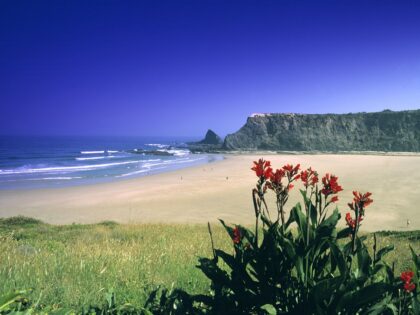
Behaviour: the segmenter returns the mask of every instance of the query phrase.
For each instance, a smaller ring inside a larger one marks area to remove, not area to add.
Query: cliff
[[[224,150],[273,150],[296,151],[391,151],[420,152],[420,110],[402,111],[395,112],[386,110],[381,112],[369,113],[339,114],[254,114],[248,118],[246,124],[237,132],[229,135],[225,138],[223,146]]]

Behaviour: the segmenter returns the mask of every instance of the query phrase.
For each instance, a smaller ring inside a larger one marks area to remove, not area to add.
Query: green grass
[[[192,293],[206,292],[210,283],[196,267],[198,256],[211,256],[211,246],[206,225],[165,225],[161,224],[129,225],[120,225],[113,222],[105,222],[93,225],[77,225],[57,226],[49,225],[33,219],[19,217],[0,220],[0,294],[16,289],[33,289],[30,298],[34,300],[40,299],[40,304],[68,307],[80,309],[84,306],[101,304],[104,300],[105,293],[112,290],[116,293],[118,303],[129,302],[138,306],[143,305],[148,293],[158,285],[179,287]],[[395,262],[396,271],[400,271],[410,267],[410,257],[409,244],[420,253],[420,230],[410,232],[378,232],[378,248],[393,243],[396,249],[386,257],[389,263]],[[218,225],[212,225],[215,247],[229,251],[231,247],[230,241],[224,230]],[[368,244],[372,244],[372,235],[368,235]]]

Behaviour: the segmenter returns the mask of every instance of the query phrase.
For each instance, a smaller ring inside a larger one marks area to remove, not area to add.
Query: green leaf
[[[299,278],[301,282],[304,282],[305,278],[306,278],[305,275],[303,260],[304,259],[300,256],[297,256],[295,266],[296,266],[296,270]]]
[[[394,245],[389,245],[385,247],[380,249],[377,253],[376,258],[374,262],[375,264],[381,260],[382,260],[382,257],[393,250],[394,250]]]
[[[350,291],[344,294],[337,306],[337,312],[341,311],[344,309],[349,313],[353,314],[361,307],[370,303],[377,302],[387,292],[391,293],[393,289],[391,285],[384,283],[374,283],[356,291]]]
[[[265,313],[265,314],[272,315],[276,315],[277,313],[277,311],[273,305],[269,304],[266,304],[260,307],[260,309],[266,312]]]
[[[217,249],[215,250],[216,256],[221,257],[230,268],[233,269],[237,267],[238,263],[235,259],[233,255],[228,254],[221,250]]]
[[[347,273],[347,268],[346,261],[344,255],[335,243],[331,242],[329,242],[330,250],[331,250],[332,258],[337,266],[338,266],[340,273],[340,275],[345,276]]]
[[[300,192],[304,200],[305,210],[306,212],[306,207],[308,207],[309,216],[310,216],[312,224],[315,225],[317,224],[317,220],[318,212],[316,208],[311,201],[307,196],[307,194],[306,190],[304,190],[300,189]]]
[[[416,296],[412,298],[412,305],[414,313],[415,314],[420,314],[420,303],[418,299],[418,296],[417,298]]]
[[[375,304],[365,311],[363,314],[373,315],[392,314],[396,315],[398,314],[398,310],[394,304],[393,305],[392,296],[388,296],[378,303]]]
[[[337,236],[336,229],[335,229],[338,222],[341,217],[341,216],[337,208],[336,208],[330,216],[323,221],[321,223],[317,228],[316,231],[317,237],[320,238],[328,237],[329,238],[331,237],[336,238]]]
[[[372,260],[366,247],[361,241],[362,240],[358,239],[356,240],[357,250],[357,259],[359,272],[364,276],[368,276],[369,274],[369,268],[371,264]]]
[[[302,212],[300,203],[299,203],[294,207],[293,207],[291,211],[291,215],[294,219],[298,226],[300,236],[306,239],[306,229],[307,231],[306,217],[303,212]]]
[[[351,229],[348,227],[346,228],[345,228],[341,230],[337,233],[337,239],[348,238],[351,233]]]
[[[316,208],[312,203],[311,201],[309,204],[309,210],[310,214],[311,222],[313,225],[316,225],[317,223],[318,212]]]
[[[8,310],[10,305],[14,303],[16,299],[20,297],[27,292],[25,291],[16,291],[3,295],[4,296],[0,296],[0,311],[4,310]]]
[[[420,291],[419,284],[420,282],[419,275],[418,273],[420,269],[420,260],[419,256],[415,253],[413,249],[410,244],[410,250],[412,254],[413,267],[414,277],[414,281],[416,284],[416,289],[417,295]]]
[[[233,228],[225,224],[225,222],[221,219],[219,219],[219,220],[225,229],[228,233],[231,239],[232,237],[233,239]]]
[[[227,273],[219,267],[215,261],[216,260],[205,258],[199,258],[199,264],[197,267],[203,271],[203,272],[210,280],[219,285],[228,285],[230,281],[229,282],[229,277]]]

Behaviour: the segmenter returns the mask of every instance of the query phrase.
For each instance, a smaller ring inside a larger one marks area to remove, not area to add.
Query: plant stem
[[[216,259],[216,254],[214,244],[212,232],[211,227],[209,221],[208,224],[208,229],[211,241],[212,250],[214,258]]]

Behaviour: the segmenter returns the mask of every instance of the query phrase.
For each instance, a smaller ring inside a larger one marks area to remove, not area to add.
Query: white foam
[[[79,153],[84,154],[102,154],[106,152],[104,151],[82,151]]]
[[[156,151],[162,152],[166,152],[171,154],[175,156],[186,156],[190,154],[190,152],[189,150],[175,149],[159,149]]]
[[[146,144],[144,145],[155,147],[161,148],[165,148],[169,147],[169,145],[161,144],[155,144],[151,143],[153,144]]]
[[[64,180],[79,179],[83,177],[81,177],[75,176],[77,177],[46,177],[41,179],[46,180]]]
[[[60,167],[50,167],[44,168],[26,169],[0,170],[0,175],[19,174],[39,173],[46,172],[68,172],[83,171],[87,171],[99,168],[104,168],[112,166],[131,164],[138,164],[140,161],[125,161],[127,162],[111,163],[91,165],[74,166]]]
[[[171,150],[167,150],[167,152],[173,154],[175,156],[184,156],[189,155],[190,151],[188,150],[177,150],[173,149]]]
[[[107,150],[107,153],[112,153],[110,154],[114,153],[118,153],[120,151],[112,150]]]
[[[165,162],[161,162],[163,163],[146,163],[142,164],[142,167],[145,168],[150,168],[154,166],[165,165]]]
[[[128,173],[116,176],[114,177],[124,177],[132,175],[144,173],[157,170],[159,169],[163,169],[166,167],[158,167],[160,168],[148,169],[144,169]]]
[[[75,158],[75,159],[79,161],[90,160],[95,160],[108,158],[110,157],[106,157],[102,156],[103,157],[87,157],[81,158],[83,157]]]

